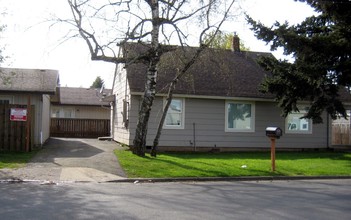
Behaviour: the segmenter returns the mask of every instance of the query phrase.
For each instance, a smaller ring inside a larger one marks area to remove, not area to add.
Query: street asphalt
[[[204,220],[251,219],[270,220],[274,219],[303,220],[315,219],[322,220],[349,220],[351,216],[351,191],[350,187],[351,179],[347,180],[321,180],[269,181],[238,181],[196,182],[134,183],[98,183],[92,182],[80,183],[35,184],[31,183],[11,184],[0,184],[0,218],[6,220],[51,219],[84,219],[159,220],[177,220],[181,219],[188,220]]]

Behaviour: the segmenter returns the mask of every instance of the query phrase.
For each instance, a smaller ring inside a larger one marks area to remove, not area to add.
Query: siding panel
[[[270,144],[269,140],[265,135],[265,129],[269,126],[278,126],[285,130],[285,119],[280,116],[281,112],[276,103],[259,101],[255,102],[255,132],[225,132],[225,100],[190,99],[188,97],[185,101],[185,129],[163,129],[160,141],[160,146],[185,147],[192,147],[194,136],[193,124],[195,123],[195,139],[197,147],[221,147],[226,148],[230,147],[239,148],[269,148]],[[327,140],[326,136],[327,128],[326,124],[314,125],[312,134],[288,134],[284,133],[283,137],[277,141],[277,148],[323,148],[327,147]],[[162,98],[158,97],[155,102],[150,120],[148,134],[147,145],[151,145],[155,134],[159,117],[161,116],[159,108],[162,104]],[[134,126],[129,128],[133,131]],[[324,118],[326,122],[326,115]]]

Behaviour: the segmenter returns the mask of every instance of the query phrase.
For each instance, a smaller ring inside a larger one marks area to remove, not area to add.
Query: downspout
[[[128,79],[127,75],[128,73],[126,69],[125,74],[125,86],[124,97],[124,101],[123,105],[126,105],[125,110],[125,112],[123,112],[125,120],[124,123],[126,130],[130,129],[129,128],[129,103],[130,105],[129,100],[130,102],[129,97],[127,93],[128,91]]]
[[[194,121],[193,126],[193,139],[194,151],[198,150],[196,148],[196,135],[195,131],[196,133],[195,123]]]

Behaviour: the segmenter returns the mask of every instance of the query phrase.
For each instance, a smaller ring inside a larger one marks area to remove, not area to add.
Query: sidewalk
[[[113,181],[125,179],[125,174],[123,170],[120,166],[116,157],[113,153],[113,150],[120,147],[118,144],[112,141],[100,141],[96,139],[84,139],[62,138],[51,138],[41,151],[39,151],[31,161],[25,167],[17,169],[4,169],[0,170],[0,180],[3,181],[13,180],[24,181],[50,181],[54,182],[69,181],[79,181],[100,182]]]

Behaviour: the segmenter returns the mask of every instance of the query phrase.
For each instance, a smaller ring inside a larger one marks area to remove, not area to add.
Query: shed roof
[[[30,69],[8,68],[0,68],[0,91],[9,92],[26,92],[37,93],[50,94],[54,94],[59,81],[59,75],[57,70],[37,69]]]
[[[270,53],[254,52],[234,52],[230,50],[215,49],[211,48],[206,48],[197,60],[178,83],[174,93],[177,94],[203,96],[237,97],[264,98],[270,99],[274,98],[272,94],[263,94],[258,90],[263,79],[268,73],[259,66],[256,61],[261,56],[274,56]],[[191,47],[182,48],[180,47],[172,51],[167,52],[162,56],[158,66],[157,93],[166,93],[168,84],[176,76],[177,69],[181,68],[183,58],[190,57],[195,53],[197,48]],[[126,66],[129,85],[132,92],[143,92],[145,81],[145,73],[147,69],[147,65],[140,63],[131,64]],[[124,56],[129,56],[145,52],[145,46],[138,46],[134,44],[125,45]]]
[[[109,105],[109,103],[107,102],[103,102],[101,101],[102,95],[99,90],[100,89],[90,88],[86,88],[64,87],[59,87],[58,90],[58,96],[54,97],[52,97],[52,102],[64,105],[83,105],[94,106]],[[111,91],[110,89],[104,89],[103,93],[107,95],[112,92]]]

